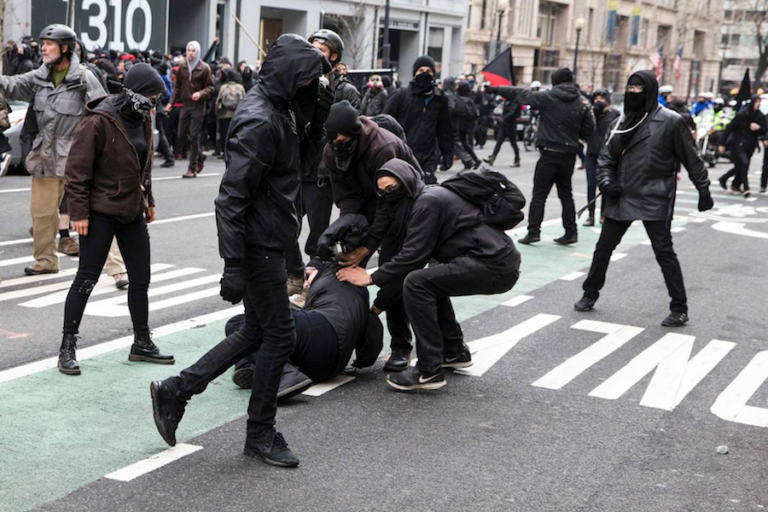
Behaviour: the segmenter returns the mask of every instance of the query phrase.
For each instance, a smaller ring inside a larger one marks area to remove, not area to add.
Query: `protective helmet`
[[[541,82],[539,81],[534,81],[530,83],[530,88],[541,88]]]
[[[737,102],[735,100],[731,100],[728,104],[728,106],[733,107],[737,106]]]
[[[712,99],[714,98],[714,94],[711,92],[704,92],[706,93],[702,93],[701,96],[706,99]]]
[[[717,98],[714,100],[714,104],[723,105],[724,105],[725,102],[724,101],[722,98]]]
[[[669,85],[664,85],[659,88],[659,93],[662,94],[667,94],[675,92],[673,86]]]
[[[332,56],[335,52],[338,56],[335,60],[330,63],[335,66],[342,58],[344,49],[344,43],[340,36],[334,31],[327,29],[320,29],[311,34],[308,40],[311,43],[316,40],[321,43],[329,47]]]
[[[46,39],[58,41],[60,47],[65,44],[68,45],[68,53],[67,57],[71,56],[76,42],[77,36],[74,30],[67,26],[62,24],[53,24],[44,28],[41,33],[39,39],[41,40]]]

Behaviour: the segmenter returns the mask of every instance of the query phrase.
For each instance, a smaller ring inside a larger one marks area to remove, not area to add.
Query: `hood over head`
[[[456,78],[454,77],[448,77],[443,80],[443,84],[442,89],[445,92],[453,92],[457,89],[455,84]]]
[[[392,84],[392,80],[388,75],[384,75],[383,77],[382,75],[382,83],[385,88],[387,88],[391,86]]]
[[[629,78],[628,83],[640,81],[644,87],[645,99],[645,105],[643,111],[649,113],[655,111],[658,105],[658,94],[659,86],[654,73],[648,70],[641,70],[633,73]]]
[[[570,102],[575,101],[582,97],[579,88],[571,82],[564,82],[553,87],[549,92],[563,102]]]
[[[472,85],[467,82],[463,82],[459,85],[458,90],[458,94],[462,96],[470,96],[470,95],[472,91]]]
[[[392,159],[386,163],[377,171],[376,176],[377,180],[384,175],[390,175],[395,177],[402,185],[406,191],[409,197],[415,199],[421,194],[425,186],[420,174],[415,168],[408,163],[400,159]]]
[[[201,47],[199,41],[189,41],[185,47],[184,56],[190,71],[194,69],[201,60]],[[188,60],[186,56],[186,50],[191,44],[195,49],[195,58],[191,61]]]
[[[295,97],[298,90],[309,82],[330,72],[332,66],[323,54],[305,39],[295,34],[284,34],[279,37],[271,47],[264,60],[259,76],[259,81],[269,98],[289,102]]]
[[[598,96],[601,96],[609,106],[611,103],[611,96],[610,92],[606,89],[597,89],[593,94],[593,103]]]
[[[229,82],[235,82],[241,84],[243,82],[241,74],[234,69],[224,69],[221,71],[222,75],[222,79],[224,83]]]

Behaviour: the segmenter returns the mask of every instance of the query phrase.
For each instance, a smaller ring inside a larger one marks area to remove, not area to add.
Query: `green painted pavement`
[[[54,369],[0,384],[0,512],[26,510],[63,496],[116,470],[153,455],[167,448],[157,432],[152,419],[149,382],[177,373],[194,362],[223,337],[224,324],[224,320],[160,338],[157,343],[165,350],[174,353],[177,362],[173,367],[128,362],[126,349],[112,352],[82,362],[83,374],[78,377],[63,376]],[[550,241],[563,233],[558,225],[543,228],[542,242],[531,246],[518,245],[523,260],[520,279],[514,289],[503,295],[456,298],[454,302],[458,321],[463,321],[490,309],[515,296],[529,293],[570,273],[587,269],[599,234],[591,228],[580,228],[580,243],[567,247],[559,246]],[[233,386],[228,372],[211,384],[206,392],[192,400],[178,431],[179,443],[244,416],[248,393]],[[626,251],[647,238],[642,226],[631,227],[617,251]]]

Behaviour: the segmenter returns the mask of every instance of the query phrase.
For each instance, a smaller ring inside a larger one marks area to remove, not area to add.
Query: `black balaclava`
[[[639,93],[626,92],[625,102],[628,108],[628,110],[634,112],[643,111],[645,106],[647,92],[646,84],[640,76],[635,74],[631,76],[628,82],[628,85],[636,85],[643,86],[643,91]]]
[[[157,94],[161,94],[166,91],[165,84],[156,70],[144,63],[134,64],[126,74],[123,85],[123,90],[119,93],[114,101],[115,107],[124,115],[136,121],[140,121],[150,114],[151,110],[156,104],[147,97]]]
[[[432,75],[428,72],[424,72],[411,79],[410,86],[413,92],[420,95],[431,94],[434,89],[434,79]]]
[[[631,93],[627,92],[625,95],[625,116],[623,121],[615,133],[620,134],[623,147],[628,145],[635,133],[637,133],[642,124],[646,123],[658,106],[658,83],[655,76],[651,71],[646,70],[642,70],[634,73],[630,76],[627,85],[642,85],[644,90],[640,93]]]
[[[325,128],[329,136],[335,138],[335,135],[329,134],[342,134],[352,138],[343,142],[329,142],[333,151],[337,168],[341,171],[346,171],[349,167],[356,156],[360,132],[362,125],[359,119],[357,110],[351,104],[347,99],[335,104],[331,107],[330,112],[325,124]]]
[[[319,78],[315,78],[309,85],[299,88],[294,98],[295,103],[298,109],[305,120],[310,120],[314,113],[314,109],[317,102],[318,96]]]

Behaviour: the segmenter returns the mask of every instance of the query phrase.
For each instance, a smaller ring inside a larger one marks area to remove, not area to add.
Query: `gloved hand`
[[[440,171],[446,171],[450,169],[452,167],[453,163],[453,156],[451,155],[443,155],[442,158],[442,163],[440,167]]]
[[[623,192],[623,188],[619,184],[613,183],[604,186],[602,189],[603,194],[608,197],[614,199],[618,198]]]
[[[221,286],[220,295],[224,300],[233,304],[239,303],[243,298],[245,294],[246,285],[240,264],[232,261],[226,261],[225,268],[220,283]]]
[[[711,196],[708,192],[703,192],[705,193],[700,193],[698,204],[698,212],[702,212],[710,210],[714,207],[714,202]]]
[[[497,94],[498,92],[498,87],[490,86],[486,86],[484,90],[485,93],[492,94]]]
[[[311,123],[318,127],[322,127],[327,119],[329,114],[330,108],[333,103],[334,97],[330,87],[320,87],[319,89],[317,101]]]

